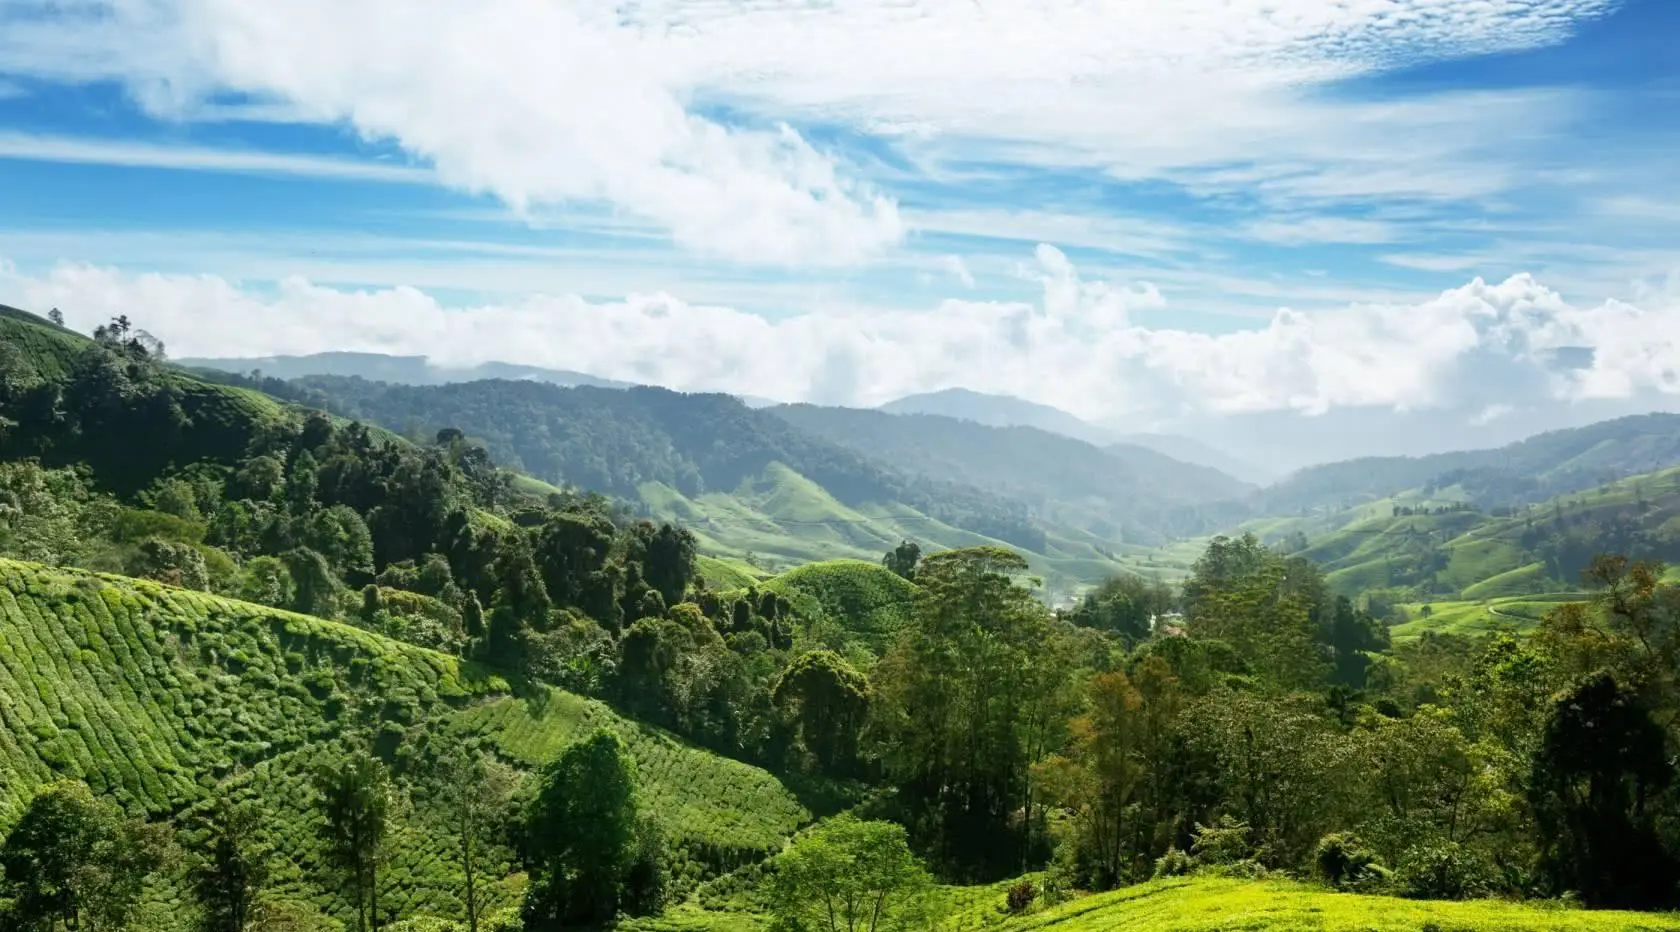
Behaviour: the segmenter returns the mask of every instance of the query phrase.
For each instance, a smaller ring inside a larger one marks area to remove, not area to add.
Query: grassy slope
[[[644,483],[639,490],[643,503],[658,516],[681,521],[695,531],[706,554],[742,561],[750,555],[753,563],[779,569],[840,557],[873,561],[905,539],[916,540],[927,550],[984,545],[1010,546],[998,540],[948,525],[903,504],[846,506],[813,481],[782,464],[773,462],[763,473],[730,492],[711,492],[691,498],[662,483]],[[1068,585],[1093,583],[1123,568],[1124,554],[1112,554],[1092,535],[1066,530],[1051,532],[1045,553],[1027,554],[1037,572]]]
[[[316,758],[351,725],[383,727],[385,751],[434,730],[486,735],[511,761],[534,766],[584,730],[602,724],[625,735],[644,775],[646,793],[666,817],[667,832],[689,849],[728,863],[769,849],[810,816],[793,795],[764,771],[700,751],[613,715],[599,703],[544,689],[517,699],[499,677],[449,656],[389,640],[354,627],[137,580],[0,561],[0,832],[16,818],[34,788],[57,777],[79,778],[133,810],[157,817],[177,816],[217,792],[259,797],[274,808],[267,829],[286,858],[276,879],[280,891],[309,896],[330,910],[343,910],[322,870],[306,779]],[[397,826],[399,856],[386,875],[384,900],[403,913],[456,911],[457,879],[449,860],[449,842],[418,808]]]
[[[1551,578],[1545,566],[1522,547],[1522,536],[1531,516],[1536,525],[1545,525],[1560,507],[1567,521],[1608,519],[1620,515],[1632,517],[1640,527],[1667,534],[1680,527],[1680,468],[1630,478],[1583,492],[1571,493],[1535,506],[1531,512],[1503,518],[1472,512],[1452,512],[1436,515],[1391,516],[1393,504],[1420,504],[1422,496],[1410,495],[1368,505],[1343,514],[1346,523],[1313,539],[1302,554],[1323,566],[1333,587],[1350,592],[1390,585],[1390,562],[1406,563],[1421,551],[1438,547],[1447,555],[1447,564],[1438,577],[1439,583],[1468,600],[1476,601],[1571,590],[1571,581]],[[1248,526],[1274,537],[1304,527],[1298,519],[1273,519]],[[1637,507],[1642,496],[1649,507],[1642,511]]]
[[[1056,930],[1062,932],[1393,932],[1418,932],[1433,922],[1441,932],[1678,932],[1680,920],[1667,914],[1575,910],[1491,901],[1435,902],[1328,892],[1311,886],[1285,881],[1256,881],[1203,877],[1156,881],[1032,911],[1023,916],[1008,916],[1003,907],[1007,885],[948,890],[951,912],[941,932]],[[662,919],[637,922],[621,929],[637,932],[764,932],[770,925],[759,917],[744,914],[710,913],[691,908],[673,912]]]
[[[798,612],[808,617],[825,616],[834,620],[877,652],[883,650],[896,632],[908,622],[911,602],[917,588],[880,564],[857,560],[842,559],[809,564],[779,575],[759,586],[789,598]]]

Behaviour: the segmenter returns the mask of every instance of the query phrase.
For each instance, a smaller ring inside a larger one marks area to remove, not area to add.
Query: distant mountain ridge
[[[1177,461],[1221,471],[1252,485],[1262,485],[1280,475],[1225,452],[1208,443],[1177,434],[1163,433],[1131,433],[1091,423],[1061,409],[1012,396],[982,393],[962,388],[906,396],[879,406],[876,410],[894,414],[922,414],[948,417],[993,427],[1028,427],[1079,440],[1097,447],[1111,447],[1117,444],[1146,448]]]
[[[427,356],[405,356],[360,352],[327,352],[307,355],[240,358],[183,358],[175,361],[185,368],[199,368],[244,374],[258,369],[266,376],[288,380],[316,376],[358,377],[374,381],[413,385],[435,385],[495,379],[534,381],[569,387],[582,385],[606,388],[629,388],[632,383],[610,380],[580,372],[493,361],[465,367],[450,367],[433,364]]]
[[[946,477],[1024,502],[1050,523],[1078,527],[1120,543],[1156,546],[1175,537],[1204,533],[1233,513],[1226,504],[1245,496],[1253,488],[1219,471],[1174,460],[1147,448],[1122,444],[1103,449],[1060,434],[1029,426],[992,427],[971,420],[931,414],[892,414],[887,411],[791,404],[770,410],[802,431],[920,475]]]
[[[1257,511],[1275,514],[1297,514],[1317,510],[1340,510],[1416,488],[1432,492],[1454,487],[1456,498],[1486,508],[1532,503],[1560,494],[1595,487],[1625,477],[1680,465],[1680,414],[1655,413],[1622,417],[1581,427],[1549,431],[1494,449],[1453,452],[1416,457],[1368,457],[1306,468],[1263,490],[1253,501]]]

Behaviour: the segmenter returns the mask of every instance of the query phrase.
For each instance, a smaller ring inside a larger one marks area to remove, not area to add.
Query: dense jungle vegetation
[[[17,929],[731,929],[1212,928],[1236,910],[1256,929],[1611,929],[1680,927],[1656,912],[1680,907],[1679,594],[1658,564],[1603,553],[1585,561],[1584,600],[1559,605],[1527,635],[1395,637],[1372,594],[1333,585],[1317,562],[1247,535],[1213,537],[1180,584],[1120,574],[1055,610],[1021,554],[993,544],[925,552],[908,540],[872,564],[837,560],[766,578],[707,584],[696,535],[675,523],[646,521],[603,496],[517,477],[450,424],[413,440],[309,407],[303,391],[206,382],[170,366],[159,343],[120,317],[86,339],[25,315],[0,317],[0,912]],[[671,455],[672,482],[723,482],[766,454],[729,448],[741,429],[729,421],[683,424],[704,456]],[[592,437],[659,416],[662,394],[622,392],[623,420],[587,424]],[[603,455],[603,493],[634,482]],[[495,411],[467,407],[476,437]],[[789,433],[776,456],[814,442]],[[847,465],[870,482],[900,480]]]

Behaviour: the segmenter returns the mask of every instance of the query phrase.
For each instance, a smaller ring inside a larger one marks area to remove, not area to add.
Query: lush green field
[[[722,853],[721,860],[734,866],[773,850],[812,815],[778,780],[763,770],[685,745],[664,733],[618,716],[600,702],[547,688],[537,688],[532,694],[474,706],[453,716],[444,727],[451,733],[486,736],[503,755],[519,763],[534,767],[558,755],[566,745],[602,726],[617,732],[625,741],[637,763],[645,801],[659,813],[665,830],[677,841]]]
[[[1004,542],[946,524],[901,503],[847,506],[813,481],[781,463],[772,463],[760,474],[728,492],[710,492],[689,498],[667,484],[648,482],[639,487],[640,500],[656,515],[683,523],[697,533],[705,553],[780,572],[808,563],[844,558],[874,562],[904,539],[916,540],[926,551],[984,545],[1011,546]],[[1126,567],[1127,551],[1117,552],[1089,533],[1053,528],[1042,553],[1027,553],[1035,571],[1053,585],[1070,590],[1098,581]],[[1141,554],[1153,552],[1132,548]]]
[[[1005,907],[1006,884],[982,888],[945,888],[950,911],[940,932],[1056,930],[1060,932],[1426,932],[1672,932],[1680,929],[1680,917],[1661,914],[1579,910],[1493,901],[1441,902],[1339,893],[1288,881],[1254,881],[1198,876],[1157,881],[1010,916]],[[633,932],[764,932],[770,923],[748,914],[708,912],[690,908],[620,927]]]
[[[1542,595],[1509,597],[1477,601],[1466,600],[1408,604],[1401,606],[1409,620],[1390,628],[1391,636],[1398,640],[1415,638],[1429,632],[1467,636],[1476,636],[1504,630],[1523,632],[1530,630],[1550,611],[1562,604],[1587,599],[1585,593],[1554,593]],[[1427,604],[1429,611],[1427,617],[1423,610]]]
[[[264,830],[284,859],[274,877],[275,892],[309,898],[331,913],[345,910],[322,863],[308,778],[314,762],[354,730],[368,734],[400,773],[417,766],[430,739],[442,734],[485,736],[507,760],[529,768],[550,758],[585,730],[604,725],[625,736],[642,773],[644,793],[666,820],[666,831],[689,858],[685,880],[762,855],[811,816],[794,794],[763,770],[718,757],[616,716],[602,704],[549,689],[521,689],[516,697],[502,678],[456,658],[378,636],[347,625],[137,580],[0,560],[0,833],[10,827],[37,786],[59,778],[79,778],[136,814],[175,818],[219,795],[258,799],[271,808]],[[397,818],[398,852],[382,881],[382,900],[403,914],[459,915],[458,878],[448,837],[420,802]],[[177,880],[158,883],[154,907],[171,910],[183,899]]]
[[[696,573],[706,584],[709,588],[716,590],[727,590],[743,588],[755,584],[763,578],[763,574],[748,564],[738,560],[701,554],[696,557],[695,566]]]
[[[789,571],[760,584],[760,588],[786,597],[803,617],[829,619],[878,653],[907,622],[916,587],[877,562],[844,559],[808,564]]]

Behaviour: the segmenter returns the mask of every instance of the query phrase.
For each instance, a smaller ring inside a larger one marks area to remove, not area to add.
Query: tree
[[[50,322],[57,326],[63,327],[65,318],[62,312],[56,306],[49,310],[47,317]]]
[[[202,852],[192,871],[194,887],[203,910],[203,929],[207,932],[245,932],[252,918],[255,901],[267,880],[270,850],[261,837],[262,812],[252,804],[236,804],[223,797],[214,804],[203,823],[205,836],[198,847]]]
[[[1659,836],[1657,799],[1674,781],[1675,773],[1663,733],[1638,698],[1608,673],[1600,673],[1582,682],[1555,702],[1534,765],[1532,800],[1542,852],[1542,863],[1557,890],[1572,889],[1593,904],[1626,908],[1655,908],[1673,902],[1675,881],[1680,880],[1680,864]]]
[[[1032,829],[1029,766],[1055,746],[1055,730],[1064,724],[1070,679],[1046,608],[1015,580],[1027,570],[1026,560],[1006,549],[983,547],[940,552],[922,561],[911,626],[873,672],[878,699],[872,727],[882,742],[884,764],[910,805],[926,808],[935,847],[956,864],[991,871],[1019,868]],[[1024,809],[1030,818],[1011,829],[1012,816]]]
[[[517,775],[509,768],[469,747],[456,747],[443,762],[442,808],[450,820],[457,837],[457,848],[464,880],[464,898],[469,932],[477,932],[481,909],[478,894],[478,884],[484,849],[493,845],[505,833],[511,813],[511,798]]]
[[[892,823],[860,820],[851,814],[843,814],[822,823],[774,860],[773,907],[777,930],[804,930],[828,932],[903,932],[932,928],[934,916],[932,879],[910,849],[904,829]]]
[[[632,870],[636,865],[638,816],[635,766],[619,736],[602,728],[583,740],[571,745],[541,771],[537,790],[527,807],[522,832],[522,848],[531,883],[524,907],[526,922],[539,928],[604,921],[612,917],[625,899]]]
[[[866,716],[871,693],[868,680],[836,653],[826,650],[804,653],[783,671],[772,690],[772,698],[777,707],[794,720],[803,743],[824,770],[839,771],[850,767],[856,758],[858,737]]]
[[[1068,616],[1068,620],[1079,625],[1109,632],[1116,635],[1127,645],[1134,645],[1149,636],[1153,619],[1172,610],[1172,590],[1164,584],[1131,574],[1120,574],[1107,580],[1086,596]]]
[[[914,581],[918,564],[921,558],[921,550],[918,544],[912,541],[905,540],[883,557],[883,565],[892,572],[909,581]]]
[[[342,756],[321,766],[314,777],[323,821],[321,829],[329,860],[342,873],[356,910],[358,930],[376,930],[378,926],[378,890],[379,868],[388,856],[387,841],[396,795],[386,766],[368,753],[360,752]]]
[[[4,872],[5,893],[11,900],[11,916],[23,929],[60,924],[71,930],[94,926],[122,927],[133,913],[146,878],[165,864],[168,851],[166,827],[125,820],[116,805],[94,797],[86,785],[72,780],[48,785],[38,792],[0,848],[0,869]]]

